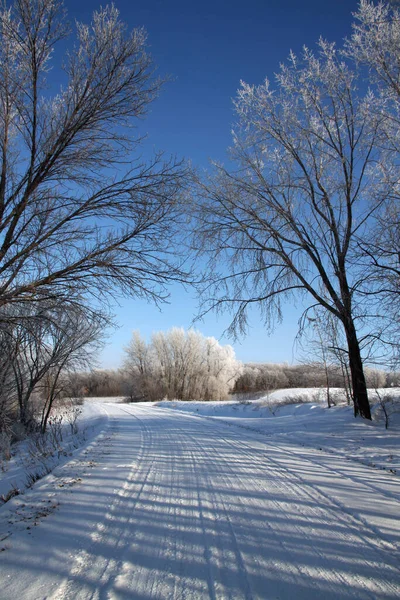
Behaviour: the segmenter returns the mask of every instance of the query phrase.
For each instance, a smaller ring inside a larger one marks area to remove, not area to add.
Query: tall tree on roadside
[[[205,289],[203,310],[230,308],[233,315],[232,332],[247,330],[247,309],[254,304],[260,306],[266,325],[281,317],[282,301],[300,295],[310,301],[310,306],[321,306],[342,324],[347,342],[355,415],[371,418],[358,333],[365,313],[361,292],[365,276],[358,271],[359,241],[367,236],[372,218],[379,212],[389,192],[389,185],[381,176],[378,148],[383,117],[371,111],[369,95],[360,101],[356,88],[356,75],[338,55],[335,46],[320,40],[318,55],[306,49],[301,58],[291,55],[288,63],[282,66],[273,86],[268,80],[258,87],[242,83],[235,105],[238,119],[231,156],[237,166],[236,170],[217,165],[212,177],[200,183],[198,208],[199,228],[196,244],[198,248],[209,253],[208,271],[213,274]]]
[[[375,101],[370,109],[385,116],[381,147],[390,167],[395,162],[398,167],[400,156],[400,9],[395,6],[398,2],[380,2],[375,4],[369,0],[361,0],[353,27],[353,34],[346,44],[345,52],[363,68],[367,69],[370,85],[375,95]],[[369,237],[368,244],[362,243],[366,266],[373,275],[376,287],[380,292],[380,310],[384,309],[391,317],[395,336],[390,336],[391,331],[385,333],[385,338],[398,347],[400,291],[400,188],[398,168],[387,168],[386,176],[392,179],[392,193],[386,211],[378,215],[373,235]]]
[[[133,154],[141,140],[133,131],[134,122],[144,116],[149,105],[159,92],[161,83],[153,77],[153,66],[145,48],[147,36],[142,28],[128,33],[114,6],[103,8],[94,13],[92,22],[88,25],[77,23],[74,39],[63,63],[63,72],[56,68],[49,77],[54,48],[70,34],[60,0],[16,0],[8,6],[3,2],[0,16],[0,307],[13,302],[29,302],[90,297],[103,298],[115,291],[157,300],[163,297],[165,283],[184,277],[179,259],[168,250],[181,217],[180,196],[185,173],[181,164],[173,159],[164,160],[160,154],[146,164]],[[62,83],[53,94],[57,74]]]

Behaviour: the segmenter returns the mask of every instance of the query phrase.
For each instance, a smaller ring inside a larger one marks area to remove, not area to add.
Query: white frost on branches
[[[149,345],[143,340],[138,332],[134,332],[131,342],[125,350],[126,356],[124,367],[131,387],[130,393],[134,398],[157,399],[161,398],[191,400],[219,400],[227,397],[241,371],[241,364],[236,360],[233,348],[229,345],[222,347],[214,337],[205,337],[199,332],[192,330],[186,332],[183,328],[173,328],[167,332],[158,332],[154,334]]]

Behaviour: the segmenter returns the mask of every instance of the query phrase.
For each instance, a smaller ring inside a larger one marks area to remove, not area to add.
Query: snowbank
[[[99,399],[90,399],[81,407],[82,411],[77,420],[77,430],[74,434],[68,429],[68,424],[64,424],[63,440],[58,445],[57,449],[45,456],[40,456],[35,446],[32,438],[28,438],[12,446],[12,456],[10,461],[2,463],[3,472],[0,471],[0,496],[6,497],[10,490],[16,489],[22,492],[33,484],[35,480],[39,479],[59,466],[70,460],[90,445],[107,427],[108,416],[101,404]],[[100,401],[104,403],[104,398]]]

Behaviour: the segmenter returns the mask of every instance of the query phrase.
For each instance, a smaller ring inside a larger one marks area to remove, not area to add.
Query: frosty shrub
[[[383,422],[387,430],[390,426],[395,414],[400,415],[400,398],[394,394],[388,393],[381,393],[377,390],[375,390],[378,399],[378,403],[374,406],[373,415],[374,420],[379,422]]]

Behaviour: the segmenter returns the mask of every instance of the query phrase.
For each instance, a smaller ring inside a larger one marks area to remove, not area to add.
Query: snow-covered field
[[[276,599],[399,598],[400,499],[399,428],[397,414],[392,415],[390,428],[386,431],[380,419],[371,423],[352,418],[348,406],[326,409],[320,402],[276,407],[280,403],[279,394],[248,403],[189,403],[125,404],[92,400],[86,403],[82,423],[92,423],[82,446],[24,494],[13,498],[0,509],[0,599],[169,599]],[[6,477],[19,465],[11,465]]]

